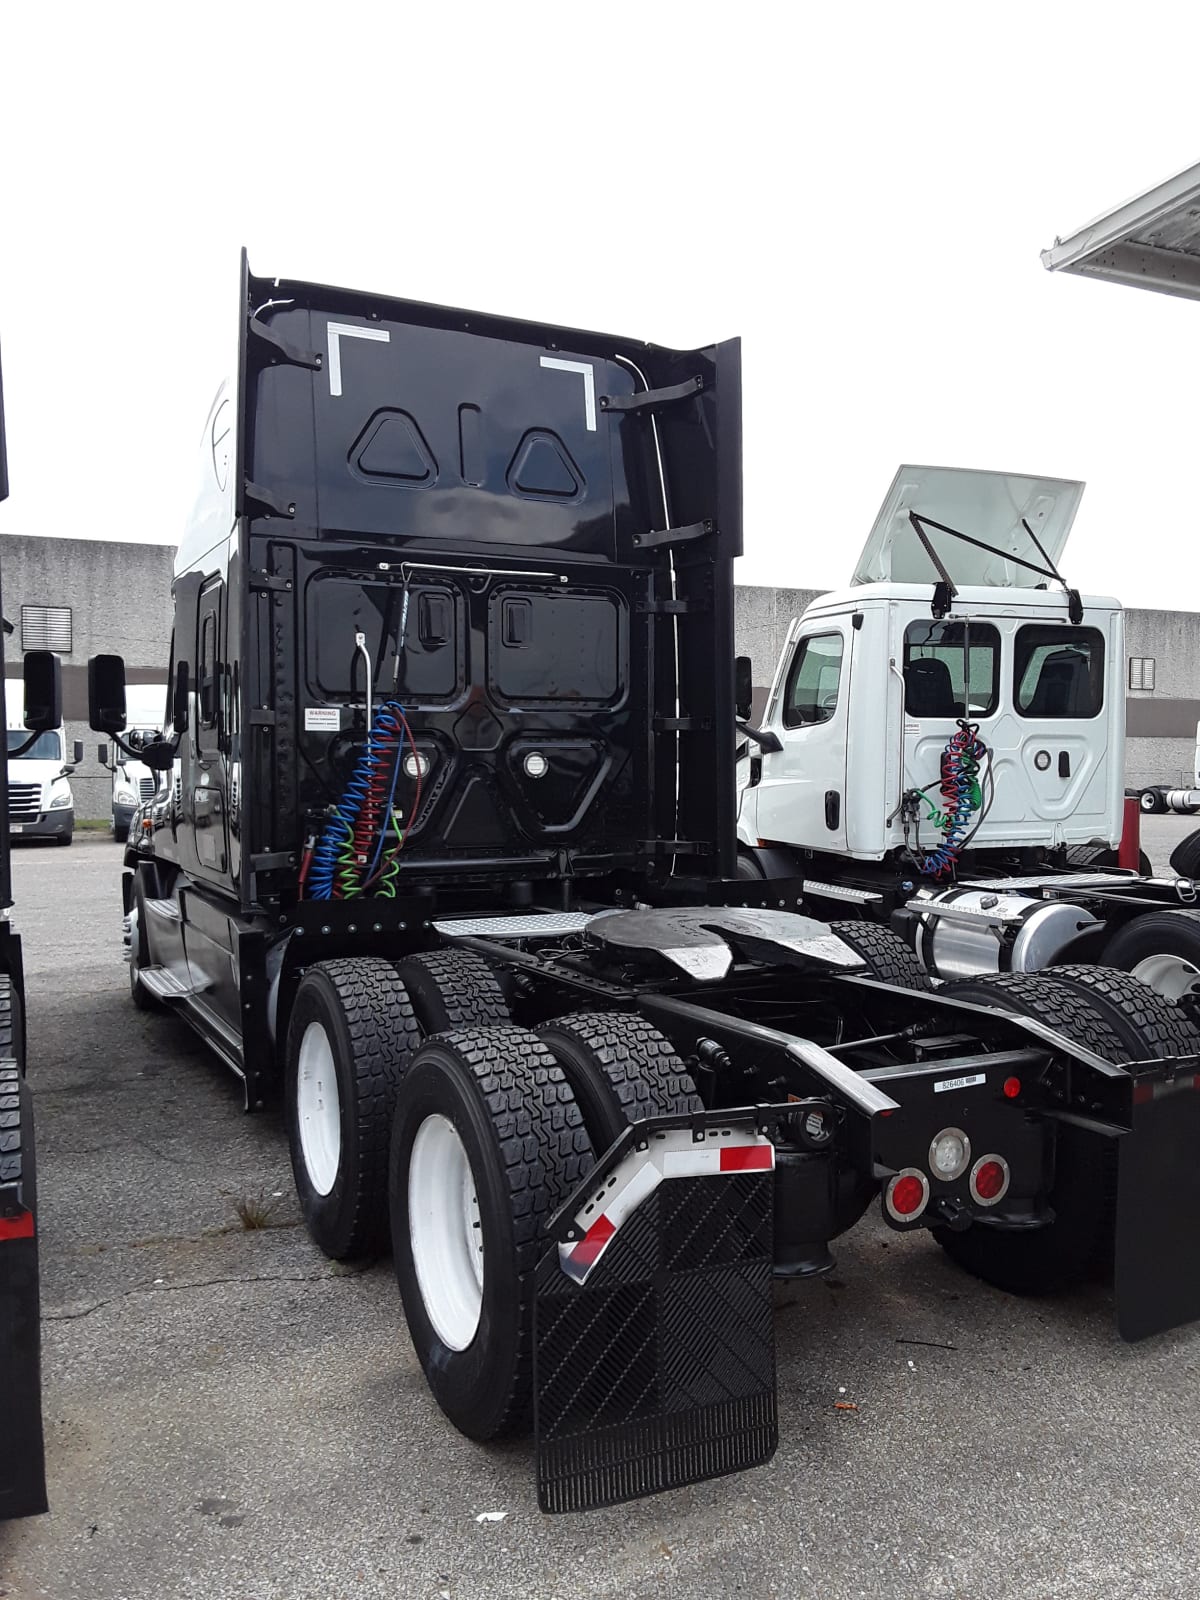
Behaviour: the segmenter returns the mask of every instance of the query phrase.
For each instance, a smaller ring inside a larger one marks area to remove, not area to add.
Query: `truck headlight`
[[[117,804],[131,804],[136,803],[138,797],[130,788],[118,788],[115,793],[114,798]]]
[[[72,803],[72,795],[69,789],[65,791],[54,795],[50,802],[50,809],[69,807]]]

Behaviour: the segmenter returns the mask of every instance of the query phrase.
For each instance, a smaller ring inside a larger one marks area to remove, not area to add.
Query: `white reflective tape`
[[[390,332],[386,329],[343,324],[331,321],[327,324],[328,344],[328,371],[331,396],[340,396],[342,392],[342,382],[340,358],[340,338],[351,338],[380,342],[390,342]]]
[[[585,413],[586,427],[588,431],[596,431],[596,406],[594,368],[592,364],[560,358],[541,356],[540,365],[547,369],[580,374],[584,381]]]
[[[775,1147],[766,1137],[744,1129],[717,1129],[706,1132],[698,1141],[688,1129],[672,1130],[652,1137],[646,1148],[629,1152],[574,1219],[579,1238],[559,1245],[560,1266],[576,1282],[583,1283],[626,1219],[656,1190],[660,1183],[669,1179],[774,1171]],[[745,1153],[730,1157],[727,1152]]]

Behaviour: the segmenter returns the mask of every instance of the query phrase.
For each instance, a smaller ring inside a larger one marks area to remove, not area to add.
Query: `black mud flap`
[[[41,1408],[38,1249],[35,1220],[32,1111],[29,1091],[14,1061],[0,1059],[0,1521],[47,1510]]]
[[[772,1313],[772,1219],[774,1148],[752,1123],[707,1114],[680,1126],[681,1118],[655,1119],[637,1124],[618,1141],[554,1220],[551,1244],[539,1264],[535,1310],[535,1411],[539,1504],[547,1512],[588,1510],[760,1465],[773,1455],[778,1441]]]
[[[1118,1331],[1123,1339],[1135,1341],[1200,1318],[1200,1077],[1189,1072],[1169,1082],[1140,1082],[1135,1086],[1132,1130],[1118,1141],[1118,1194],[1115,1251],[1115,1284]]]

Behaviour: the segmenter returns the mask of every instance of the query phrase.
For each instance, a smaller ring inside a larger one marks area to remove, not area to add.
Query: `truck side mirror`
[[[73,742],[73,754],[72,759],[73,763],[76,767],[82,763],[84,758],[84,748],[83,741],[78,739]]]
[[[734,700],[736,717],[742,721],[748,720],[752,712],[753,696],[752,662],[749,656],[736,656],[734,664],[735,674]]]
[[[38,732],[48,731],[58,728],[62,721],[61,667],[58,657],[48,650],[26,651],[23,663],[24,707],[24,725],[27,730]]]
[[[97,747],[97,761],[100,766],[107,768],[109,764],[109,747],[107,743],[100,743]]]
[[[187,661],[181,661],[177,663],[173,700],[173,721],[176,736],[187,730],[189,723],[189,670]]]
[[[88,665],[89,724],[93,729],[112,735],[120,733],[126,725],[125,667],[123,658],[117,655],[99,655],[90,659]]]

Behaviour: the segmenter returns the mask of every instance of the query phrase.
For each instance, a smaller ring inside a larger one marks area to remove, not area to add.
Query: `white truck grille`
[[[142,801],[149,799],[156,791],[157,784],[155,778],[151,777],[144,777],[139,780],[139,796]]]
[[[9,804],[10,822],[22,822],[36,820],[40,814],[41,784],[13,783],[9,785]]]

